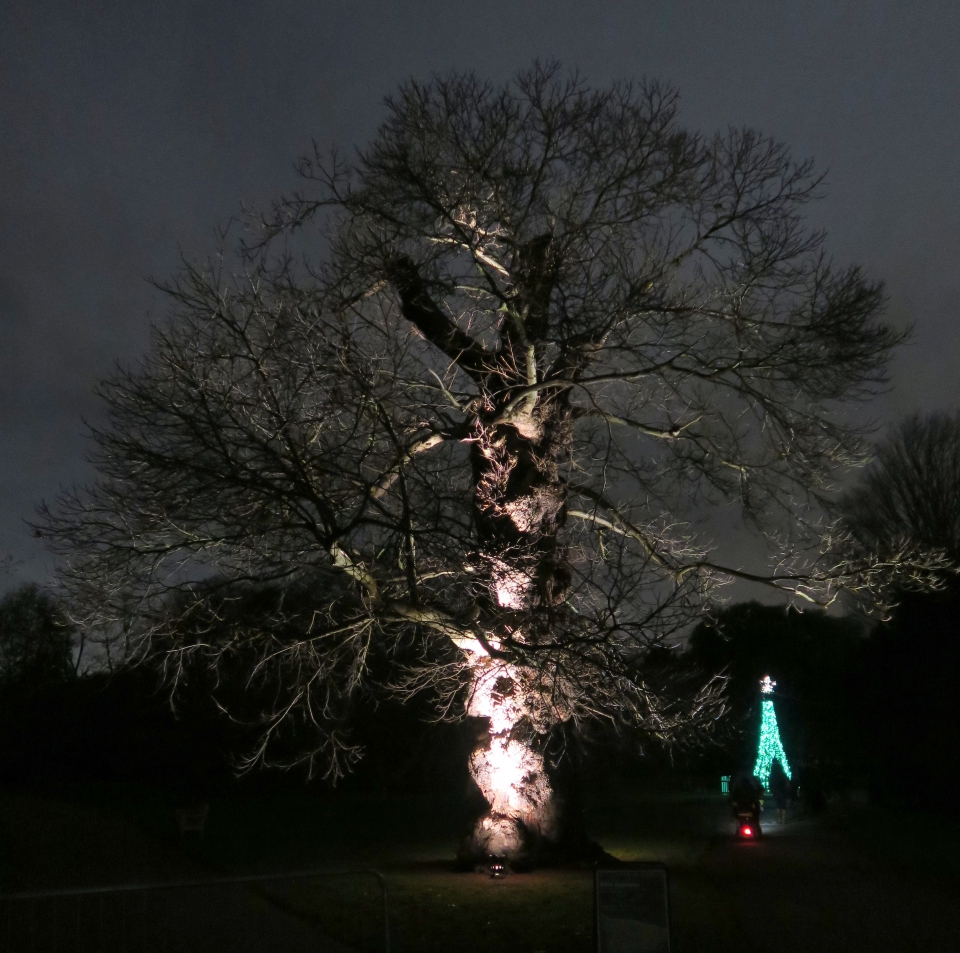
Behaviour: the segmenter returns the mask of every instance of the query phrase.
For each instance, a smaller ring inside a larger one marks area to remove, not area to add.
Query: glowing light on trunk
[[[528,701],[518,672],[508,663],[488,658],[477,660],[468,711],[471,716],[488,719],[489,735],[473,752],[470,759],[471,774],[489,805],[487,813],[478,821],[473,838],[484,855],[511,860],[525,849],[525,843],[530,835],[552,837],[556,823],[554,799],[543,756],[523,738],[515,738],[515,729],[528,714]]]

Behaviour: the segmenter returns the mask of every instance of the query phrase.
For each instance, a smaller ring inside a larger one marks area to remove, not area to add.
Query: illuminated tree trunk
[[[524,690],[522,673],[512,664],[490,659],[478,660],[474,668],[468,712],[471,716],[486,720],[487,727],[470,756],[469,769],[488,806],[461,847],[460,860],[468,864],[481,863],[494,857],[504,859],[516,868],[533,864],[559,851],[561,839],[561,812],[544,758],[536,746],[543,736],[537,734],[531,694]]]
[[[535,671],[537,642],[550,636],[550,611],[565,601],[571,579],[558,535],[566,516],[566,493],[558,463],[569,449],[572,432],[566,394],[545,405],[534,400],[503,423],[502,411],[495,412],[492,426],[480,417],[473,449],[475,484],[475,515],[482,574],[487,582],[487,593],[480,601],[501,627],[490,634],[491,654],[474,654],[467,714],[485,721],[486,728],[470,757],[469,770],[489,806],[461,847],[461,861],[478,863],[495,856],[519,867],[562,854],[561,846],[567,842],[566,825],[542,750],[547,733],[565,717],[558,693],[544,692],[544,674]],[[533,662],[529,666],[517,660],[527,655]],[[553,694],[553,703],[544,704],[544,697]],[[523,619],[519,625],[501,620]]]

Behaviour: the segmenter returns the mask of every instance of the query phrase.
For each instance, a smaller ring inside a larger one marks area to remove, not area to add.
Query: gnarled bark
[[[486,424],[479,415],[473,457],[475,480],[474,518],[488,591],[485,601],[492,615],[510,610],[531,619],[538,608],[547,609],[564,601],[571,576],[558,543],[558,532],[565,518],[566,490],[560,478],[560,457],[568,448],[573,431],[563,396],[545,404],[535,398],[511,414],[498,407]],[[542,671],[511,658],[520,658],[549,632],[521,625],[507,632],[509,647],[502,657],[473,655],[467,714],[485,721],[486,728],[470,756],[470,774],[489,805],[460,849],[460,861],[469,865],[497,856],[518,869],[561,855],[566,837],[564,814],[541,748],[550,729],[566,716],[562,704],[545,702]],[[510,405],[509,390],[503,404]]]
[[[467,864],[480,863],[491,857],[503,858],[515,868],[534,863],[559,845],[562,836],[560,805],[538,742],[545,736],[536,729],[543,727],[537,703],[526,688],[516,666],[488,658],[475,662],[467,714],[485,721],[486,727],[470,756],[469,769],[488,806],[460,848],[460,860]]]

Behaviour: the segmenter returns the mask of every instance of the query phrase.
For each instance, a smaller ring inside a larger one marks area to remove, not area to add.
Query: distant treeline
[[[752,766],[759,722],[757,711],[759,679],[768,673],[778,682],[775,697],[778,719],[788,758],[815,768],[829,788],[864,783],[876,803],[942,810],[953,809],[960,786],[960,696],[955,688],[960,678],[960,593],[955,586],[938,593],[904,596],[889,622],[869,625],[859,619],[745,603],[732,606],[692,632],[689,654],[706,670],[729,672],[728,693],[731,707],[728,738],[721,746],[729,769]]]
[[[960,593],[952,590],[940,594],[906,597],[890,622],[871,626],[853,618],[746,603],[731,606],[693,630],[686,658],[706,672],[726,671],[729,714],[710,747],[672,759],[673,770],[713,775],[748,767],[755,752],[759,679],[768,673],[777,680],[777,713],[788,756],[797,765],[815,768],[829,785],[866,784],[876,802],[937,809],[951,808],[960,784],[960,642],[957,635]],[[257,694],[245,682],[219,687],[220,692],[250,695],[239,708],[250,713],[249,724],[222,716],[202,678],[195,678],[180,691],[174,708],[163,683],[159,660],[110,673],[76,674],[72,634],[52,598],[26,586],[0,602],[0,784],[34,786],[53,792],[88,786],[147,787],[183,798],[236,785],[238,761],[256,730]],[[358,704],[351,717],[353,736],[366,752],[346,786],[388,792],[468,788],[464,763],[475,725],[432,724],[416,706],[371,701]],[[671,758],[632,739],[597,730],[587,738],[558,734],[551,753],[563,772],[588,775],[592,784],[671,771]],[[304,784],[306,771],[266,772],[256,769],[242,784]]]

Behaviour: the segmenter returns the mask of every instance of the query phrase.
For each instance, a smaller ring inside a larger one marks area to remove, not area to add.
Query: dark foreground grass
[[[124,803],[125,818],[110,810],[8,798],[0,803],[7,826],[7,842],[20,844],[7,861],[33,869],[28,878],[36,885],[55,868],[58,883],[81,876],[98,883],[122,878],[141,868],[165,875],[286,870],[309,867],[374,867],[387,880],[395,951],[477,953],[585,953],[592,948],[592,870],[571,867],[492,879],[482,874],[455,872],[452,861],[465,818],[458,798],[378,798],[344,795],[333,798],[298,796],[214,800],[207,837],[178,847],[169,810],[146,800]],[[821,819],[793,818],[783,829],[771,824],[762,844],[734,844],[724,803],[718,795],[647,794],[637,790],[621,790],[589,801],[589,827],[606,850],[625,860],[662,860],[669,868],[675,953],[787,953],[792,950],[955,951],[960,933],[960,824],[857,807],[843,817],[838,810]],[[371,879],[350,877],[305,882],[276,892],[280,902],[326,934],[363,952],[381,949],[379,894]],[[44,830],[42,850],[29,850],[38,817]],[[85,861],[55,867],[57,854],[69,858],[83,852]]]
[[[401,950],[434,951],[462,950],[575,951],[591,949],[590,924],[592,875],[587,871],[545,871],[495,881],[477,874],[453,873],[445,863],[411,861],[405,865],[381,866],[389,881],[392,930],[395,945]],[[371,930],[376,923],[377,898],[374,889],[358,880],[333,887],[304,887],[288,895],[290,901],[314,921],[325,934],[339,939],[362,951],[380,949],[380,937]]]
[[[920,817],[885,813],[861,806],[842,816],[836,807],[823,818],[793,817],[783,829],[769,822],[763,844],[735,844],[726,805],[719,795],[659,794],[623,789],[589,801],[589,827],[604,848],[619,859],[661,861],[670,871],[674,947],[677,953],[783,953],[790,950],[953,951],[960,948],[960,861],[951,846],[960,843],[960,827]],[[266,818],[249,804],[221,807],[222,828],[203,845],[208,859],[235,869],[270,869],[284,863],[361,864],[378,868],[387,879],[396,947],[426,953],[457,950],[463,953],[584,953],[592,949],[592,870],[571,868],[541,871],[494,880],[482,874],[455,872],[452,861],[463,819],[455,800],[348,799],[312,810],[307,803]],[[378,949],[377,896],[371,881],[355,880],[313,884],[292,891],[288,899],[327,934],[364,951]],[[259,833],[246,840],[228,834],[240,830]]]
[[[514,951],[555,951],[564,953],[591,949],[592,870],[588,868],[538,871],[495,880],[484,874],[456,871],[454,861],[459,833],[466,826],[461,805],[454,799],[381,799],[356,797],[323,804],[287,803],[275,814],[268,804],[237,803],[220,805],[220,825],[214,825],[199,852],[220,869],[265,870],[287,867],[371,867],[382,873],[387,882],[392,934],[396,948],[430,953],[454,950],[492,952],[508,948]],[[311,882],[287,890],[284,899],[327,935],[362,951],[382,949],[379,927],[380,898],[376,883],[368,877],[349,877]],[[251,832],[248,840],[231,835],[240,828]]]
[[[677,953],[786,953],[790,951],[956,951],[960,934],[960,825],[858,807],[843,815],[836,807],[822,819],[794,817],[782,830],[770,822],[762,844],[735,844],[725,802],[718,794],[649,793],[626,788],[589,799],[588,828],[607,851],[624,860],[651,860],[666,863],[670,873],[674,948]],[[455,872],[452,861],[465,819],[459,799],[345,797],[329,802],[223,803],[201,852],[210,864],[229,869],[274,869],[284,866],[361,864],[381,870],[388,883],[396,948],[424,953],[585,953],[592,949],[592,870],[571,868],[541,871],[494,880],[482,874]],[[310,884],[292,892],[287,899],[325,933],[364,951],[379,949],[377,894],[371,882],[358,879]]]

